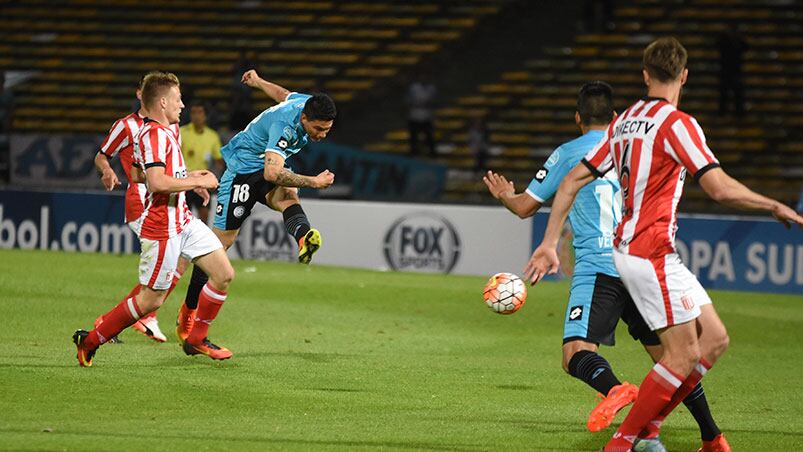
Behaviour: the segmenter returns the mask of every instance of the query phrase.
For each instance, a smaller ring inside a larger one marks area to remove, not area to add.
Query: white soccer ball
[[[491,277],[484,289],[483,297],[486,304],[492,311],[501,314],[511,314],[515,312],[523,306],[525,302],[527,294],[527,289],[525,283],[515,274],[503,272],[504,273],[498,273]]]

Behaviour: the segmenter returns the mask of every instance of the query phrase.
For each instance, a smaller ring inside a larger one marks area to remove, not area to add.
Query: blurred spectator
[[[0,182],[8,182],[9,178],[10,160],[10,134],[12,125],[14,105],[14,98],[11,90],[5,88],[5,72],[0,71]]]
[[[475,157],[475,171],[480,172],[487,170],[487,160],[490,143],[490,135],[488,131],[486,122],[483,117],[478,117],[473,120],[468,132],[468,146],[470,151]]]
[[[743,116],[744,110],[744,88],[742,76],[743,54],[748,49],[748,45],[741,37],[736,30],[729,30],[719,35],[717,42],[720,54],[720,75],[719,79],[720,97],[720,103],[719,108],[720,114],[725,114],[729,112],[729,105],[732,97],[734,108],[733,110],[738,117]]]
[[[584,7],[584,31],[599,33],[613,30],[615,26],[613,20],[614,0],[586,0]]]
[[[185,164],[188,171],[205,170],[211,170],[219,176],[222,171],[223,165],[221,153],[221,142],[218,133],[206,125],[206,108],[203,102],[197,101],[190,106],[190,123],[180,128],[182,144],[182,153],[185,159]],[[206,223],[208,219],[209,207],[203,206],[201,197],[193,191],[186,191],[186,197],[189,207],[197,209],[199,219]]]
[[[433,107],[437,94],[436,86],[422,77],[420,77],[410,85],[407,92],[406,101],[409,107],[408,126],[411,154],[415,156],[419,154],[419,140],[422,134],[427,146],[429,150],[430,156],[436,156],[434,133],[434,118]]]
[[[230,111],[229,125],[232,131],[239,131],[244,129],[253,118],[253,114],[252,89],[246,85],[242,83],[242,77],[245,72],[251,69],[258,70],[255,53],[241,50],[239,56],[232,68],[231,94],[229,107]]]

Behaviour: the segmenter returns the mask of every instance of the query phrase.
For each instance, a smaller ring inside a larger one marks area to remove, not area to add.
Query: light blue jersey
[[[306,94],[296,93],[291,93],[286,100],[264,111],[250,122],[246,128],[234,136],[221,150],[222,155],[227,165],[227,170],[237,174],[247,174],[263,170],[266,152],[271,152],[281,155],[286,159],[300,151],[308,143],[309,138],[300,121],[301,114],[306,102],[311,96]]]
[[[573,245],[575,249],[575,275],[592,275],[599,273],[619,277],[612,260],[612,244],[615,228],[621,218],[621,198],[619,181],[613,178],[613,172],[609,172],[610,178],[597,179],[580,190],[569,214],[569,218],[573,233]],[[532,197],[542,203],[554,196],[562,180],[604,136],[605,131],[590,131],[584,135],[560,146],[551,154],[543,168],[539,169],[526,191]]]

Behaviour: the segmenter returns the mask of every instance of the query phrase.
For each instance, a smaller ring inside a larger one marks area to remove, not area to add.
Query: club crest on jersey
[[[547,176],[549,172],[549,170],[545,168],[541,168],[536,172],[535,176],[535,180],[539,182],[539,183],[544,181]]]
[[[560,157],[559,153],[560,152],[556,150],[548,159],[545,164],[545,168],[550,168],[556,164],[558,163]]]
[[[243,206],[238,206],[234,208],[233,214],[236,218],[240,218],[244,215],[245,211],[245,207]]]
[[[574,321],[581,320],[583,315],[583,306],[574,306],[570,308],[569,317],[569,321]]]
[[[693,300],[691,296],[685,294],[681,296],[681,301],[683,306],[686,311],[692,311],[695,306],[694,300]]]

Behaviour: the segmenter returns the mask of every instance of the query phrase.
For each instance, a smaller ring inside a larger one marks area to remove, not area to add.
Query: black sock
[[[712,440],[721,433],[711,414],[704,391],[700,383],[699,383],[683,401],[684,404],[689,410],[699,425],[702,440],[707,441]]]
[[[568,367],[571,375],[583,381],[603,395],[607,395],[611,388],[621,383],[615,375],[606,359],[594,352],[582,350],[575,353],[570,360]]]
[[[311,227],[309,221],[300,204],[293,204],[285,209],[283,212],[283,217],[287,232],[295,238],[296,242],[300,241],[302,237],[304,237]]]
[[[198,305],[198,299],[202,289],[208,280],[208,276],[203,272],[199,266],[194,265],[190,281],[185,299],[185,305],[190,309],[196,309]]]

